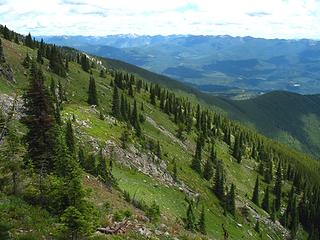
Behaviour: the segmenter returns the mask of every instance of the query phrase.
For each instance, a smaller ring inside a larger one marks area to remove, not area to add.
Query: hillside
[[[257,129],[261,133],[295,149],[319,157],[320,152],[319,131],[320,114],[319,109],[319,99],[318,95],[303,95],[282,91],[276,91],[246,100],[231,100],[227,98],[214,96],[200,91],[194,88],[194,86],[182,83],[171,78],[158,74],[149,71],[121,61],[104,58],[99,58],[112,68],[119,69],[134,73],[146,79],[152,79],[153,82],[160,84],[176,91],[188,92],[191,96],[196,98],[206,105],[213,108],[217,111],[225,114],[229,117],[235,120],[240,121],[249,127]]]
[[[99,56],[118,59],[179,80],[193,84],[201,90],[221,94],[220,87],[225,87],[224,95],[235,96],[247,98],[262,92],[277,90],[291,91],[303,94],[314,94],[319,93],[319,49],[320,45],[318,41],[304,39],[296,40],[274,39],[267,39],[248,37],[182,35],[160,36],[112,35],[99,37],[81,36],[49,36],[43,37],[49,42],[73,47]]]
[[[40,43],[27,44],[26,38],[19,35],[18,42],[9,41],[1,37],[5,61],[1,63],[0,89],[3,115],[1,127],[12,124],[8,130],[17,129],[17,137],[21,138],[30,133],[31,129],[24,121],[18,107],[15,119],[8,119],[15,94],[20,97],[28,86],[38,86],[36,78],[37,68],[42,69],[45,79],[43,93],[50,86],[51,97],[44,101],[54,101],[56,111],[61,111],[61,127],[56,126],[60,134],[67,132],[67,146],[74,151],[69,160],[81,168],[82,177],[80,182],[75,181],[69,191],[76,191],[81,185],[90,190],[82,200],[91,203],[95,219],[93,226],[87,226],[86,231],[77,228],[87,216],[57,213],[55,208],[61,208],[59,187],[66,179],[60,176],[61,172],[70,177],[68,171],[63,166],[68,163],[58,159],[58,173],[55,169],[44,179],[50,183],[45,190],[39,188],[36,180],[43,174],[29,168],[37,158],[33,158],[19,173],[18,190],[11,192],[13,183],[10,179],[16,169],[6,166],[25,152],[30,153],[28,138],[23,138],[20,151],[16,155],[6,151],[11,135],[5,135],[1,142],[0,169],[2,175],[0,201],[0,234],[12,233],[12,238],[45,239],[69,238],[81,239],[89,235],[93,239],[208,239],[221,239],[228,234],[228,239],[285,239],[291,235],[299,239],[307,239],[308,235],[316,239],[319,199],[319,162],[262,136],[224,117],[203,102],[214,99],[220,108],[231,103],[205,94],[205,99],[198,99],[200,92],[180,85],[173,91],[166,88],[166,84],[181,84],[177,82],[165,83],[162,77],[140,69],[138,73],[133,67],[120,62],[89,57],[72,49],[62,49],[49,45],[44,45],[49,55],[43,55],[39,63],[25,64],[27,54],[33,59],[39,59]],[[109,235],[96,233],[96,228],[113,229],[120,225],[125,224],[125,230]],[[256,204],[251,201],[257,175],[259,180],[257,195],[260,199]],[[301,215],[305,208],[312,212],[312,217]],[[205,223],[205,231],[198,225],[202,215]],[[88,103],[89,99],[98,102],[98,108]],[[38,196],[40,191],[46,191],[45,200]],[[274,206],[275,199],[281,200],[277,211]],[[43,107],[34,103],[29,111]],[[272,190],[277,183],[280,188],[278,194]],[[59,122],[59,114],[55,111],[55,121]],[[64,149],[58,151],[65,160]],[[4,72],[14,74],[12,79]],[[69,136],[74,131],[75,140]],[[51,56],[56,56],[58,60],[53,61]],[[60,60],[67,65],[58,64]],[[310,188],[315,189],[311,195]],[[38,131],[36,126],[33,131]]]

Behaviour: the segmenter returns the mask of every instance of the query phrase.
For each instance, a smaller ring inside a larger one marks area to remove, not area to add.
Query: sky
[[[159,35],[183,34],[204,35],[216,35],[249,36],[267,38],[274,38],[297,39],[301,38],[320,39],[320,0],[186,0],[0,0],[0,24],[6,25],[11,29],[23,34],[30,32],[34,35],[70,35],[101,36],[117,34]]]

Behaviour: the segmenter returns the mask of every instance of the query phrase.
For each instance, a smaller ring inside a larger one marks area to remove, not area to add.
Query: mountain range
[[[47,42],[76,48],[98,56],[107,57],[124,61],[164,75],[169,76],[183,82],[188,82],[203,91],[230,96],[238,99],[249,98],[265,92],[276,90],[282,90],[305,94],[315,94],[320,92],[319,76],[320,62],[320,43],[314,40],[304,39],[299,40],[267,39],[248,37],[213,36],[176,35],[162,36],[116,35],[99,37],[87,36],[42,36]]]

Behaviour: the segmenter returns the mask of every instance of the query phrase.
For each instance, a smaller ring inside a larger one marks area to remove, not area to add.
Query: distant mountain
[[[106,37],[66,36],[55,36],[43,37],[47,42],[74,47],[95,55],[121,60],[174,78],[184,82],[188,82],[193,84],[203,91],[215,92],[216,88],[209,85],[225,87],[231,89],[238,88],[253,92],[266,92],[274,90],[283,90],[306,94],[320,93],[320,42],[306,39],[298,40],[291,40],[275,39],[271,40],[248,37],[212,36],[177,35],[163,36],[111,35]]]

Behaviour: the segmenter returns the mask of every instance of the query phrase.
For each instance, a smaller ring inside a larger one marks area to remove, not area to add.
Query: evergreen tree
[[[257,176],[254,189],[252,198],[252,202],[256,204],[258,207],[259,205],[259,177]]]
[[[86,162],[86,159],[83,147],[79,147],[78,155],[78,159],[79,163],[82,168],[85,168],[86,164],[85,166]]]
[[[196,227],[196,225],[193,207],[193,201],[191,200],[188,201],[189,204],[187,209],[186,218],[186,224],[185,228],[190,231],[194,231]]]
[[[3,29],[3,35],[5,39],[11,41],[11,33],[9,29],[8,29],[6,25],[5,25]]]
[[[224,198],[224,173],[222,165],[223,164],[219,161],[217,164],[215,173],[214,182],[213,190],[216,196],[221,200],[225,199]]]
[[[1,39],[0,38],[0,64],[2,64],[6,62],[6,60],[4,54],[2,43]]]
[[[205,217],[205,210],[203,205],[202,208],[202,209],[199,220],[197,225],[198,229],[199,232],[205,235],[206,233],[206,225],[205,220],[206,222]]]
[[[267,186],[265,190],[265,192],[263,200],[261,205],[264,210],[269,213],[270,211],[269,196],[269,186]]]
[[[90,70],[90,63],[88,57],[84,54],[82,54],[80,60],[81,66],[84,71],[89,72]]]
[[[26,68],[29,68],[31,63],[32,62],[30,57],[28,53],[27,53],[25,58],[23,62],[22,61],[22,65]]]
[[[108,182],[108,176],[107,165],[105,157],[103,155],[102,149],[100,149],[98,158],[99,160],[97,169],[98,171],[98,175],[105,184],[109,183]]]
[[[281,205],[282,185],[282,171],[280,161],[278,162],[278,166],[276,174],[276,178],[274,187],[275,201],[275,207],[277,211],[279,210]]]
[[[90,76],[88,92],[88,101],[87,99],[88,104],[93,105],[99,106],[97,105],[99,105],[98,100],[96,87],[95,80],[93,77],[94,76]]]
[[[233,150],[233,154],[232,152],[233,157],[237,160],[238,163],[241,163],[242,157],[241,148],[240,137],[237,135],[235,138],[235,140]]]
[[[230,190],[227,195],[226,200],[226,208],[234,217],[235,215],[235,210],[236,212],[235,203],[235,188],[234,184],[231,184],[231,186]]]
[[[120,117],[120,111],[119,98],[118,87],[116,86],[114,86],[113,94],[112,99],[112,114],[115,118],[119,119]]]
[[[28,153],[28,157],[32,160],[35,170],[42,174],[49,172],[53,169],[53,146],[54,144],[52,136],[53,132],[52,131],[55,125],[54,108],[48,91],[44,84],[44,76],[42,70],[36,66],[36,62],[32,62],[29,85],[24,95],[25,116],[23,120],[28,129],[26,138]]]
[[[203,176],[206,180],[210,180],[212,178],[213,174],[213,164],[215,160],[215,155],[213,147],[212,146],[209,157],[207,160],[206,164],[204,166]]]
[[[27,47],[34,48],[34,42],[32,38],[30,32],[25,38],[25,44]]]
[[[43,64],[44,62],[41,51],[39,50],[41,49],[38,49],[37,54],[37,59],[36,59],[38,63]]]
[[[49,66],[52,71],[56,74],[62,77],[66,77],[66,72],[64,62],[63,64],[61,53],[59,49],[54,45],[51,47],[50,48],[50,52],[48,58],[49,56]]]

